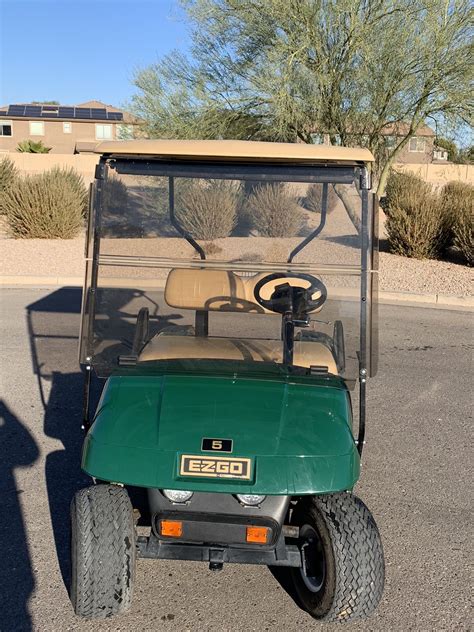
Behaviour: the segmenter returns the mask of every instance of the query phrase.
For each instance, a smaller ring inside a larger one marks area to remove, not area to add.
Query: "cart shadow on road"
[[[0,497],[1,501],[0,524],[0,549],[2,553],[2,560],[0,564],[0,601],[2,612],[0,623],[0,630],[32,630],[31,620],[28,608],[28,601],[35,587],[35,580],[30,557],[20,499],[22,490],[17,487],[14,470],[19,467],[32,466],[39,456],[39,450],[35,441],[25,426],[12,412],[1,399],[0,402]]]
[[[81,472],[80,463],[83,434],[81,428],[83,376],[77,367],[77,347],[81,298],[81,288],[61,288],[29,305],[27,309],[27,315],[33,370],[37,377],[39,393],[44,409],[44,434],[57,441],[57,449],[49,451],[46,457],[45,475],[51,522],[59,567],[65,587],[69,589],[70,577],[69,547],[70,543],[69,508],[71,500],[77,490],[89,484],[90,480]],[[99,388],[94,388],[95,398]]]
[[[82,472],[80,466],[84,434],[81,428],[84,379],[82,372],[78,368],[78,343],[82,289],[65,287],[56,290],[27,306],[27,321],[33,370],[37,378],[39,393],[44,409],[44,434],[57,441],[57,449],[49,451],[46,458],[45,475],[51,521],[59,567],[65,587],[68,591],[70,582],[70,503],[76,491],[91,484],[91,479]],[[121,297],[116,297],[116,318],[121,318],[123,331],[129,336],[127,328],[132,328],[120,310],[120,302],[127,305],[134,291],[124,291]],[[104,381],[93,376],[91,388],[90,411],[95,411]],[[177,315],[167,316],[163,315],[155,318],[151,328],[153,333],[181,316]],[[142,508],[142,500],[138,490],[131,490],[137,507]]]

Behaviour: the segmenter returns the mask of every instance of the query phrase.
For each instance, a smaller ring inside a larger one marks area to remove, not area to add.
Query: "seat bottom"
[[[283,343],[278,340],[202,337],[158,334],[147,343],[140,354],[138,362],[158,360],[187,359],[214,359],[282,363],[283,357]],[[332,353],[323,343],[311,341],[295,341],[294,345],[293,364],[299,366],[308,368],[312,366],[327,367],[328,373],[338,374],[336,363]]]

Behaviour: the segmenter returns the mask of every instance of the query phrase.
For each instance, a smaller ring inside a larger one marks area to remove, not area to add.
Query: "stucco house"
[[[72,106],[45,104],[17,104],[0,107],[0,153],[15,152],[19,142],[29,139],[36,141],[41,140],[45,146],[50,147],[53,154],[72,154],[92,151],[95,145],[102,140],[119,140],[133,138],[139,135],[139,120],[129,113],[98,101],[89,101]]]
[[[428,125],[424,124],[418,128],[415,136],[413,136],[397,156],[396,162],[403,164],[429,164],[435,162],[446,162],[448,158],[448,154],[444,149],[436,147],[436,134]],[[391,125],[387,125],[382,131],[387,148],[393,148],[401,139],[407,135],[409,128],[408,124],[402,122]],[[314,133],[313,136],[313,142],[330,144],[329,134]],[[356,144],[357,142],[357,136],[355,133],[354,138]]]
[[[435,144],[436,134],[428,125],[422,124],[418,129],[415,136],[412,137],[397,156],[396,162],[404,164],[428,164],[439,159],[435,153]],[[408,132],[408,124],[404,123],[398,123],[395,125],[387,126],[383,132],[387,146],[390,147],[399,142]]]

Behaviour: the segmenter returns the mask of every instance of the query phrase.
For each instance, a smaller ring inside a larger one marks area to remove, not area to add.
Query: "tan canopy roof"
[[[104,154],[130,156],[152,156],[182,158],[191,158],[233,160],[282,162],[286,161],[307,162],[325,162],[349,163],[374,162],[374,157],[368,149],[297,143],[281,143],[229,140],[129,140],[127,141],[109,141],[100,143],[96,146],[95,153]]]

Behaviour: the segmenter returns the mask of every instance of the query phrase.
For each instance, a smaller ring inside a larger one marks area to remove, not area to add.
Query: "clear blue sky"
[[[174,49],[186,50],[189,41],[185,25],[181,22],[182,13],[176,0],[0,0],[1,45],[0,68],[0,105],[33,101],[56,100],[63,104],[74,104],[94,99],[122,107],[135,91],[132,82],[134,72],[155,62],[158,58]]]

